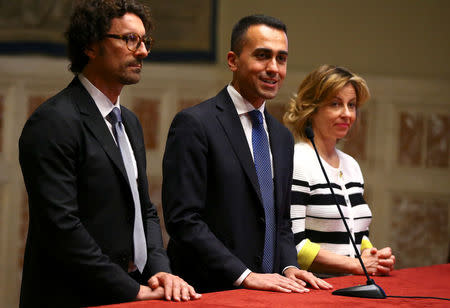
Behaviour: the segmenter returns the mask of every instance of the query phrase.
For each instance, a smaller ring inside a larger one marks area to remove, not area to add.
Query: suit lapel
[[[282,143],[282,139],[279,135],[280,130],[276,127],[278,123],[276,121],[267,111],[265,108],[265,117],[268,128],[270,145],[271,150],[272,154],[274,175],[274,194],[275,206],[277,210],[280,210],[281,198],[281,183],[280,179],[282,175],[280,173],[282,169],[281,167],[283,156],[284,151],[284,147],[288,146]]]
[[[248,177],[253,187],[256,192],[262,205],[262,199],[258,182],[256,171],[249,147],[241,122],[233,103],[225,87],[217,96],[217,107],[220,111],[217,116],[217,118],[222,126],[229,141],[245,173]]]
[[[131,112],[125,107],[121,106],[122,114],[122,120],[129,140],[134,153],[134,155],[136,162],[138,173],[140,173],[145,164],[146,163],[142,160],[146,158],[139,155],[139,148],[142,144],[138,137],[140,135],[136,126],[132,124]],[[142,174],[137,174],[139,179]]]
[[[128,182],[128,179],[120,151],[115,142],[101,114],[92,98],[76,77],[70,85],[78,88],[77,92],[79,96],[74,98],[78,105],[83,122],[104,150],[113,163],[120,171],[125,180]]]

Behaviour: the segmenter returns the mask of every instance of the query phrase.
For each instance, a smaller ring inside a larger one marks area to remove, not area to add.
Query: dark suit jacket
[[[256,272],[262,272],[261,268],[265,231],[264,210],[253,160],[239,117],[230,97],[225,87],[217,96],[191,108],[182,111],[176,115],[170,128],[163,163],[163,206],[166,225],[171,237],[168,249],[173,271],[180,275],[201,292],[213,291],[233,288],[233,283],[247,268]],[[275,271],[279,273],[287,266],[296,264],[296,252],[290,222],[290,191],[292,178],[293,138],[289,131],[265,111],[273,157],[275,201],[277,224],[275,263]]]
[[[140,285],[127,274],[128,264],[133,254],[133,229],[134,205],[121,155],[94,101],[76,77],[68,87],[41,105],[33,114],[26,123],[19,141],[20,162],[29,198],[30,221],[24,261],[20,307],[75,307],[135,300]],[[138,184],[149,258],[142,278],[147,278],[159,271],[170,272],[168,259],[163,247],[159,222],[157,213],[149,198],[146,171],[146,160],[142,129],[135,115],[122,106],[123,122],[135,155],[138,171]]]

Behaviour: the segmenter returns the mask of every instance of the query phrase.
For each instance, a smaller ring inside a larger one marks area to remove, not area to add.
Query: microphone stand
[[[320,158],[318,151],[314,142],[314,133],[311,127],[307,126],[305,130],[305,134],[312,144],[318,159],[320,165],[327,182],[332,194],[341,217],[354,249],[357,257],[360,263],[365,275],[367,279],[366,285],[360,285],[336,290],[332,292],[333,295],[337,295],[354,297],[371,298],[375,298],[379,299],[386,298],[386,295],[382,288],[376,284],[374,280],[370,278],[360,255],[357,248],[348,226],[345,218],[339,205],[336,197]]]

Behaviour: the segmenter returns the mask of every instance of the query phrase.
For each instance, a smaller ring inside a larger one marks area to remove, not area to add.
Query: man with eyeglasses
[[[168,258],[163,246],[159,221],[156,210],[149,198],[146,171],[146,159],[142,129],[136,116],[128,109],[120,105],[120,94],[123,86],[139,82],[144,58],[148,55],[152,42],[149,35],[152,25],[147,8],[133,0],[88,0],[78,2],[74,8],[66,34],[71,70],[76,76],[68,87],[41,105],[31,116],[25,125],[19,143],[19,158],[28,194],[30,214],[29,230],[24,260],[20,307],[81,307],[129,301],[163,298],[176,301],[194,299],[201,296],[182,279],[171,274]]]

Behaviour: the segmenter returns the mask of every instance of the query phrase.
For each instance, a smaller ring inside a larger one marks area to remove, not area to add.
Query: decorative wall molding
[[[426,212],[430,215],[450,216],[450,206],[448,149],[450,106],[450,94],[447,82],[439,80],[395,78],[387,76],[365,76],[373,97],[364,107],[362,117],[365,137],[347,148],[359,159],[365,179],[367,195],[374,217],[371,227],[371,238],[377,247],[394,246],[401,266],[424,265],[431,261],[418,255],[409,257],[409,247],[421,247],[425,242],[412,237],[405,238],[411,245],[399,241],[407,228],[417,223],[419,203],[407,201],[412,194],[426,206],[429,200],[438,200],[439,210]],[[1,131],[3,142],[0,154],[0,220],[1,245],[0,262],[3,274],[0,278],[0,306],[17,306],[19,290],[27,214],[24,187],[18,160],[17,142],[24,124],[32,107],[58,92],[69,83],[73,76],[67,69],[68,61],[41,57],[0,57],[0,96],[3,102]],[[152,134],[147,151],[151,198],[162,215],[160,195],[162,175],[161,165],[168,129],[173,118],[180,109],[197,103],[214,95],[230,81],[231,74],[226,67],[207,65],[186,65],[145,63],[141,82],[136,85],[125,87],[121,96],[121,103],[135,111],[147,121],[154,121],[153,126],[144,125],[146,134]],[[291,69],[277,98],[268,103],[268,108],[277,118],[281,118],[287,103],[307,73]],[[421,156],[418,164],[402,163],[404,154],[401,139],[417,138],[421,140],[419,152]],[[439,239],[450,237],[449,217],[441,219],[442,225],[432,232],[439,233]],[[421,130],[414,124],[406,130],[401,118],[406,116],[420,117],[423,124]],[[430,259],[436,262],[444,258],[441,252]],[[404,210],[397,211],[400,202]],[[164,239],[167,244],[168,235],[164,232]],[[442,251],[448,250],[446,242]],[[443,157],[447,152],[447,163]],[[443,142],[448,142],[441,148]]]

